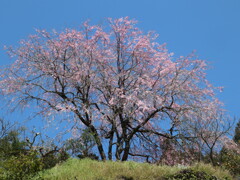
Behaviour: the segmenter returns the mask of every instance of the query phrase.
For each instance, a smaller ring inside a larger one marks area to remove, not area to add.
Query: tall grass
[[[160,180],[164,177],[175,174],[179,171],[185,167],[178,167],[162,166],[152,165],[145,163],[139,163],[130,161],[126,162],[116,162],[112,161],[100,162],[87,159],[80,160],[76,159],[70,159],[62,164],[58,165],[51,169],[40,173],[35,179],[54,180],[106,180],[127,179],[132,180],[130,179],[143,180]],[[197,170],[202,170],[210,174],[215,176],[219,179],[232,179],[229,173],[223,170],[214,168],[211,165],[197,164],[190,168]]]

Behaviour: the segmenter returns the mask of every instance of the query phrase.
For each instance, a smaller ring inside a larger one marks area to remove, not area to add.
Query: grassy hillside
[[[110,161],[102,162],[95,161],[88,159],[79,160],[77,159],[70,159],[62,164],[58,165],[51,169],[43,172],[35,178],[38,179],[40,178],[46,180],[121,180],[154,180],[160,180],[175,174],[187,167],[175,167],[163,166],[151,165],[146,163],[128,162],[114,162]],[[210,175],[217,177],[219,179],[232,179],[228,172],[220,169],[213,168],[212,166],[203,164],[196,164],[196,165],[189,167],[195,171],[203,171]],[[172,176],[170,179],[174,179]]]

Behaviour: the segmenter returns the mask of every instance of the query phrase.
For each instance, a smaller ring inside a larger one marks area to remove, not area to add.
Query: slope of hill
[[[190,179],[194,176],[198,176],[198,175],[206,177],[210,179],[232,179],[231,175],[226,171],[221,169],[215,168],[210,165],[202,164],[196,164],[190,167],[178,166],[180,167],[161,166],[153,165],[145,163],[139,163],[130,161],[126,162],[120,162],[108,161],[104,162],[87,159],[80,160],[76,159],[68,159],[65,163],[58,165],[53,168],[40,173],[35,179],[54,180],[136,180],[154,180],[171,179],[175,179],[181,177],[180,179]],[[191,172],[198,172],[192,175]],[[180,170],[182,173],[179,174]],[[186,178],[181,178],[184,176]]]

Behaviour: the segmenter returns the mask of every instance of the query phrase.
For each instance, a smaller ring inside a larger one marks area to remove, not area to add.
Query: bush
[[[53,167],[57,164],[67,160],[69,157],[69,155],[64,151],[55,151],[57,152],[47,154],[43,157],[41,158],[43,163],[43,169],[48,169]]]
[[[200,180],[198,179],[207,180],[217,180],[217,177],[216,177],[212,175],[210,175],[203,171],[197,171],[190,169],[185,169],[179,172],[174,175],[168,177],[163,180],[173,180],[171,179],[178,180]]]
[[[9,180],[20,180],[29,179],[35,175],[35,174],[43,169],[43,164],[41,159],[40,159],[35,151],[32,151],[27,154],[21,154],[18,156],[12,156],[8,159],[2,163],[2,168],[1,166],[2,171],[0,175],[1,180],[2,179]]]
[[[86,155],[80,154],[76,156],[80,159],[88,158],[94,160],[99,160],[99,157],[95,154],[91,153]]]
[[[73,156],[76,156],[80,158],[80,159],[85,158],[98,159],[98,158],[93,152],[93,148],[96,144],[94,137],[90,130],[91,129],[85,128],[87,129],[80,129],[81,131],[81,136],[75,139],[70,139],[66,141],[64,145],[64,149],[68,152]]]
[[[19,154],[16,156],[12,156],[0,162],[0,179],[9,180],[25,180],[30,179],[34,176],[40,171],[44,169],[48,169],[53,167],[57,164],[64,161],[69,158],[68,154],[63,151],[58,152],[54,153],[50,153],[43,157],[36,151],[32,150],[30,150],[24,154],[23,153]]]
[[[240,175],[240,154],[237,153],[237,152],[229,150],[224,150],[222,153],[222,164],[221,164],[224,168],[228,170],[234,175]]]

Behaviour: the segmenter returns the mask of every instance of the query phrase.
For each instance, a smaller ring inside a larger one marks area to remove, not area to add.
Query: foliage
[[[90,130],[86,128],[86,129],[81,130],[81,134],[80,137],[74,139],[70,139],[66,141],[64,145],[64,149],[69,152],[72,156],[76,156],[80,158],[80,159],[88,157],[89,158],[93,159],[98,160],[98,156],[93,153],[93,148],[96,144],[94,137]]]
[[[1,138],[5,136],[10,132],[8,131],[11,131],[14,125],[14,124],[11,123],[2,118],[0,118],[0,138]]]
[[[39,158],[41,159],[43,163],[43,167],[44,169],[48,169],[53,167],[57,164],[61,163],[65,161],[69,158],[69,156],[65,151],[59,150],[60,151],[55,151],[51,153],[49,153],[50,151],[48,153],[41,157]]]
[[[22,134],[25,129],[26,128],[22,127],[16,128],[15,125],[3,119],[0,119],[0,159],[1,161],[8,158],[12,156],[16,156],[20,154],[25,152],[25,148],[27,144],[27,143],[20,139],[19,136],[22,135]]]
[[[234,175],[240,175],[240,154],[237,152],[233,150],[223,149],[221,152],[221,166],[222,166],[228,170]]]
[[[28,179],[35,175],[35,174],[43,169],[51,168],[57,164],[64,161],[68,158],[68,154],[63,151],[58,150],[57,148],[48,150],[50,149],[43,147],[35,146],[36,137],[40,134],[36,132],[32,140],[26,137],[26,141],[21,140],[20,136],[22,132],[21,129],[16,129],[14,130],[10,129],[6,131],[0,140],[0,179],[4,179],[15,180]]]
[[[234,136],[233,137],[233,141],[231,142],[227,141],[229,142],[221,149],[219,156],[219,165],[223,166],[225,168],[230,171],[233,175],[238,176],[240,175],[240,142],[239,144],[240,136],[240,119],[235,128]]]
[[[178,180],[197,180],[201,179],[208,180],[217,180],[217,177],[216,177],[212,175],[210,175],[203,171],[195,171],[191,169],[185,169],[183,170],[182,170],[174,175],[167,177],[166,180],[173,180],[171,179]]]
[[[17,130],[11,130],[8,134],[1,138],[0,141],[0,157],[1,159],[5,159],[10,157],[13,156],[17,156],[25,151],[26,143],[26,142],[20,140],[19,137],[19,133],[21,133]]]
[[[214,176],[221,180],[226,179],[232,180],[231,175],[226,171],[222,169],[203,164],[197,164],[190,167],[164,166],[158,166],[153,164],[145,163],[139,163],[130,161],[124,162],[104,161],[95,161],[88,159],[84,159],[80,160],[76,159],[71,159],[70,157],[67,161],[60,165],[58,165],[51,169],[42,172],[40,176],[46,180],[59,179],[57,180],[78,179],[84,179],[93,180],[100,179],[104,180],[121,179],[131,179],[138,180],[153,179],[160,180],[164,178],[164,177],[168,177],[177,173],[185,168],[190,168],[197,172],[199,171],[204,172],[210,176]]]
[[[188,144],[182,144],[187,142],[186,141],[179,144],[179,142],[175,140],[171,140],[164,138],[161,142],[161,148],[162,152],[160,158],[157,162],[157,164],[163,164],[171,166],[178,165],[190,165],[197,161],[198,150],[197,152],[195,148],[194,150],[194,146],[190,146],[189,148]]]
[[[38,172],[42,170],[43,168],[43,164],[42,160],[38,157],[38,154],[34,151],[32,151],[26,154],[20,154],[17,156],[12,156],[3,162],[1,162],[1,169],[3,169],[3,171],[1,175],[0,174],[1,178],[8,180],[19,180],[30,179]]]
[[[218,178],[219,179],[227,180],[232,179],[232,177],[230,173],[226,170],[220,166],[213,166],[212,164],[208,164],[200,162],[201,163],[195,163],[193,166],[189,167],[195,171],[200,171],[205,172],[210,175],[212,175]]]
[[[234,141],[235,142],[240,145],[240,120],[239,120],[235,128],[235,131],[233,139]]]
[[[15,128],[12,124],[2,119],[0,120],[1,124],[1,128],[0,133],[1,134],[0,141],[0,179],[13,180],[17,180],[28,179],[33,176],[39,171],[42,170],[43,165],[42,161],[39,157],[39,153],[37,151],[29,149],[28,146],[28,142],[26,141],[21,140],[20,136],[21,136],[24,130],[24,128]]]

